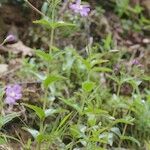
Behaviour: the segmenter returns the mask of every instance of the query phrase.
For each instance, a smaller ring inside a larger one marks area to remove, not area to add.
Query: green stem
[[[52,28],[51,31],[50,42],[49,49],[49,53],[51,56],[53,44],[54,38],[54,28]]]
[[[45,112],[47,100],[48,94],[48,89],[45,90],[43,105],[43,109]]]
[[[52,53],[52,49],[54,41],[54,36],[55,28],[52,28],[51,31],[50,40],[49,51],[49,55],[53,54]],[[45,112],[47,101],[48,93],[48,89],[45,89],[45,92],[43,106],[43,111]],[[40,120],[40,134],[43,134],[44,132],[44,119]],[[55,20],[55,7],[53,7],[52,10],[52,19],[51,20],[53,24]],[[50,72],[50,64],[51,66],[50,62],[51,64],[50,60],[48,63],[47,74],[47,76]],[[36,149],[39,150],[41,149],[41,142],[38,142],[37,147]],[[55,1],[56,0],[52,0],[52,5],[54,5]]]
[[[41,119],[40,122],[40,135],[44,133],[44,119]],[[41,142],[39,140],[37,144],[36,150],[40,150],[41,148]]]
[[[53,54],[52,53],[52,50],[54,42],[54,38],[55,28],[52,27],[51,30],[50,40],[49,51],[49,55]],[[47,109],[46,108],[48,93],[48,89],[44,90],[47,91],[45,93],[43,106],[43,110]],[[53,7],[52,10],[52,19],[51,20],[53,24],[55,20],[55,7]],[[50,70],[51,62],[50,61],[48,62],[47,75],[50,74]],[[55,1],[53,0],[52,1],[52,5],[54,5]]]
[[[127,128],[127,124],[126,123],[123,129],[122,136],[121,134],[122,138],[125,134]],[[122,140],[121,138],[118,145],[119,148],[121,148]]]
[[[52,52],[53,43],[54,39],[54,32],[55,28],[52,27],[51,31],[50,40],[49,50],[49,54],[53,53]],[[53,7],[52,10],[52,19],[51,20],[53,24],[55,20],[55,7]],[[55,5],[55,0],[52,0],[52,4]]]
[[[81,107],[82,114],[83,114],[85,103],[88,98],[86,97],[88,97],[86,92],[85,94],[84,92],[84,96],[83,101]]]
[[[49,51],[49,55],[53,54],[52,53],[52,49],[54,41],[54,38],[55,28],[52,28],[51,31],[50,40]],[[45,93],[43,105],[43,109],[45,112],[47,101],[48,93],[48,89],[44,90],[47,91]],[[51,20],[53,24],[55,20],[55,7],[53,7],[52,10],[52,19]],[[47,70],[47,76],[50,72],[50,69],[51,63],[49,60]],[[54,5],[55,1],[53,0],[52,1],[52,5]]]
[[[118,85],[117,93],[117,97],[119,97],[121,88],[121,84]],[[116,105],[113,111],[113,115],[112,116],[114,117],[116,112],[116,108],[117,110]]]
[[[118,86],[117,95],[117,97],[120,95],[121,85],[120,83]]]
[[[125,124],[124,129],[123,127],[123,131],[121,136],[122,138],[125,134],[128,124]],[[121,138],[118,145],[119,148],[121,148],[122,140]],[[126,115],[130,114],[131,111],[129,111],[131,110],[127,111]]]

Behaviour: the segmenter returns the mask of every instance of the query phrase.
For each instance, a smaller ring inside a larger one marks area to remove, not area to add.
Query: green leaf
[[[104,67],[94,67],[94,69],[93,67],[91,71],[96,72],[112,72],[112,70],[108,68]]]
[[[61,130],[61,128],[66,122],[70,116],[71,116],[72,112],[70,113],[63,118],[60,123],[57,129],[56,130],[57,132],[60,128]]]
[[[68,50],[70,51],[66,50],[65,57],[66,58],[64,63],[63,64],[63,71],[66,71],[67,69],[68,73],[71,69],[74,63],[75,59],[75,58],[72,53],[72,51]]]
[[[67,23],[62,21],[54,22],[52,22],[46,19],[40,19],[42,20],[37,20],[32,22],[38,24],[42,25],[48,29],[52,29],[51,28],[55,29],[61,27],[69,27],[67,26],[71,27],[75,27],[76,25],[71,23]]]
[[[115,76],[107,75],[107,77],[108,77],[112,80],[116,82],[118,84],[120,84],[120,80]]]
[[[7,142],[4,138],[0,137],[0,145],[4,144],[8,143]]]
[[[45,119],[46,116],[45,113],[41,107],[40,109],[40,107],[28,104],[24,104],[23,102],[23,105],[35,111],[37,116],[41,119]]]
[[[104,44],[104,49],[109,50],[111,49],[112,37],[111,33],[110,35],[109,33],[106,38],[106,39],[103,40]]]
[[[48,86],[57,81],[63,78],[62,76],[54,75],[48,75],[47,77],[43,82],[43,86],[46,88],[48,88]]]
[[[82,89],[86,92],[90,92],[94,89],[95,85],[95,83],[91,81],[85,81],[82,85]]]
[[[54,114],[59,113],[66,112],[66,110],[62,109],[57,109],[51,108],[46,110],[45,109],[45,113],[46,117],[51,116]]]
[[[48,2],[43,2],[43,5],[41,9],[42,13],[46,14],[47,10],[48,12],[49,7],[48,6]]]
[[[79,130],[77,125],[73,125],[70,127],[70,131],[73,137],[76,138],[81,138],[82,136],[82,135]]]
[[[39,142],[45,141],[49,139],[49,135],[44,134],[40,134],[40,132],[34,129],[30,129],[30,128],[23,127],[22,129],[23,129],[31,134],[34,138],[35,139]]]
[[[67,105],[73,108],[78,112],[79,112],[80,115],[82,112],[81,108],[80,108],[79,104],[75,103],[72,99],[65,99],[61,98],[62,101]]]
[[[87,115],[91,114],[92,115],[100,115],[98,116],[103,115],[107,115],[108,113],[108,111],[100,109],[101,108],[92,107],[88,106],[84,111]]]
[[[5,116],[0,116],[0,130],[2,127],[3,126],[15,118],[20,116],[20,113],[12,112],[14,113],[9,114]]]
[[[111,132],[119,136],[121,135],[120,129],[116,127],[112,127],[110,130]]]
[[[34,138],[35,140],[39,134],[39,130],[38,132],[37,130],[24,127],[21,128],[23,129],[31,134]]]
[[[88,117],[88,123],[91,127],[96,125],[96,120],[97,122],[96,116],[93,114],[89,114]]]
[[[52,46],[52,50],[56,52],[62,52],[64,51],[59,51],[61,50],[57,47],[55,46]]]
[[[36,50],[36,55],[40,57],[42,59],[48,62],[52,60],[52,56],[49,54],[48,54],[41,50]]]
[[[75,53],[74,54],[76,58],[76,59],[80,60],[83,65],[85,65],[86,69],[89,70],[91,69],[91,65],[88,59],[85,59],[79,55]]]
[[[52,23],[45,19],[43,19],[39,20],[33,21],[33,23],[42,25],[43,26],[49,29],[53,28],[52,27]]]
[[[74,24],[61,21],[57,22],[54,23],[54,28],[65,27],[75,27],[77,25]]]
[[[135,119],[130,116],[126,116],[125,118],[117,119],[113,122],[113,126],[114,125],[118,123],[121,123],[133,125],[133,123]]]
[[[36,139],[40,144],[41,142],[49,140],[50,136],[51,135],[43,134],[39,134]]]
[[[150,76],[146,75],[145,74],[142,78],[144,79],[142,80],[150,81]]]
[[[91,65],[89,61],[84,59],[80,59],[84,65],[85,65],[87,70],[90,70],[91,69]]]
[[[140,142],[136,139],[134,137],[128,136],[121,136],[119,137],[123,140],[129,140],[135,143],[140,147]]]
[[[43,81],[45,79],[45,75],[38,73],[40,72],[36,73],[38,72],[31,70],[29,71],[39,79]]]
[[[90,55],[89,59],[92,60],[96,60],[103,59],[101,58],[105,55],[102,53],[94,53]]]
[[[94,67],[96,65],[98,65],[109,61],[107,60],[94,60],[91,62],[91,66]]]

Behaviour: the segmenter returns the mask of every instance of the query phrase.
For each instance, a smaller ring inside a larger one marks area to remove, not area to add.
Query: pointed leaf
[[[73,108],[78,112],[81,114],[82,111],[79,105],[79,104],[73,102],[73,100],[69,99],[65,99],[61,98],[62,101],[67,105]]]
[[[140,145],[141,145],[139,141],[133,137],[129,136],[121,136],[121,139],[124,140],[129,140],[135,143],[140,147]]]
[[[24,127],[21,129],[23,129],[31,134],[34,138],[35,140],[39,134],[39,130],[38,132],[37,130]]]
[[[45,109],[45,113],[46,117],[50,116],[54,114],[59,113],[66,112],[66,110],[62,109],[57,109],[51,108],[46,110]]]
[[[109,68],[103,67],[96,67],[92,68],[92,71],[95,72],[111,72],[113,71]]]
[[[46,88],[48,88],[48,86],[57,81],[63,78],[62,76],[54,75],[48,75],[47,77],[43,82],[43,86]]]
[[[67,119],[71,116],[72,112],[70,113],[63,118],[60,123],[57,129],[55,130],[57,131],[66,123]]]
[[[40,57],[42,59],[48,62],[52,60],[52,56],[50,54],[43,52],[45,51],[40,50],[36,50],[36,55]]]
[[[34,23],[42,25],[48,29],[54,28],[53,29],[61,27],[69,27],[67,26],[71,27],[75,27],[76,25],[71,23],[67,23],[62,21],[54,22],[52,22],[47,19],[40,19],[42,20],[37,20],[32,23]]]
[[[85,81],[82,85],[82,89],[86,92],[90,92],[94,89],[95,85],[95,83],[90,81]]]
[[[2,137],[0,137],[0,145],[6,144],[8,142]]]
[[[20,113],[12,112],[14,113],[9,114],[5,116],[0,116],[0,128],[15,118],[20,116]]]
[[[45,119],[45,113],[41,107],[40,109],[40,107],[28,104],[22,104],[25,106],[35,111],[36,115],[41,119]]]
[[[98,65],[109,61],[107,60],[94,60],[91,62],[91,66],[94,67],[96,65]]]

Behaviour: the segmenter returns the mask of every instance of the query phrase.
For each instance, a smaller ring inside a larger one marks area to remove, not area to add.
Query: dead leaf
[[[17,54],[20,53],[22,53],[23,56],[29,55],[27,56],[32,56],[33,53],[31,48],[26,46],[27,45],[24,45],[22,41],[18,41],[17,43],[13,44],[8,44],[7,43],[6,48],[10,49],[8,50],[10,51]]]
[[[6,64],[0,64],[0,74],[2,74],[8,71],[8,65]]]
[[[0,145],[0,150],[14,150],[12,148],[7,145]]]
[[[142,42],[145,44],[150,44],[150,39],[146,38],[144,38]]]

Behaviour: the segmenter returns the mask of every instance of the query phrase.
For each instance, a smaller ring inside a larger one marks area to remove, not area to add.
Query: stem
[[[123,129],[122,135],[120,136],[124,136],[127,128],[127,124],[126,123]],[[121,148],[122,140],[121,138],[118,145],[119,148]]]
[[[54,28],[52,28],[51,31],[50,41],[49,50],[49,54],[53,53],[52,52],[53,43],[54,39]]]
[[[32,9],[42,16],[45,17],[45,14],[44,14],[35,7],[27,0],[24,1],[30,6],[31,10]]]
[[[117,93],[117,97],[119,97],[120,92],[121,88],[121,84],[118,85]],[[116,112],[116,108],[117,110],[116,106],[113,111],[113,115],[112,116],[114,117]]]
[[[54,39],[54,30],[56,30],[52,27],[51,31],[50,40],[49,50],[49,54],[53,53],[52,52],[52,48]],[[53,24],[55,20],[55,7],[53,7],[52,10],[52,19],[51,20]],[[54,2],[56,1],[52,0],[52,4],[56,3]]]
[[[118,87],[117,94],[117,98],[119,96],[121,88],[121,84],[119,84]]]
[[[124,128],[123,129],[122,135],[120,136],[124,136],[127,128],[128,124],[125,124]],[[121,138],[118,145],[119,149],[121,148],[122,140]],[[131,111],[129,111],[131,110],[127,111],[126,115],[130,114]]]
[[[122,136],[124,136],[127,128],[128,124],[125,124],[124,128],[123,129]],[[121,138],[118,145],[119,148],[121,148],[122,140]],[[141,98],[140,92],[138,88],[136,88],[136,90],[138,94],[138,96],[140,96]],[[131,113],[131,110],[130,109],[128,110],[126,115]],[[120,85],[120,87],[121,87],[121,86]]]
[[[53,54],[52,53],[52,49],[54,41],[54,38],[55,28],[52,27],[51,31],[50,40],[49,51],[49,55]],[[43,106],[43,110],[47,109],[46,108],[48,93],[48,89],[44,90],[47,91],[45,93]],[[53,24],[55,20],[55,7],[53,7],[52,10],[52,19],[51,20]],[[50,69],[51,63],[49,60],[47,70],[47,75],[50,73]],[[55,0],[52,0],[52,6],[55,2]]]
[[[49,55],[53,54],[52,53],[52,49],[54,40],[54,33],[55,29],[53,27],[51,30],[50,40],[49,51]],[[44,100],[43,105],[43,111],[45,112],[47,101],[48,93],[48,89],[46,89],[45,92]],[[42,120],[44,119],[40,120],[40,134],[43,134],[44,130],[44,120]],[[52,23],[54,23],[55,19],[55,7],[53,7],[52,10]],[[48,62],[47,75],[50,73],[50,61]],[[41,149],[41,142],[38,142],[37,147],[36,149],[39,150]],[[56,1],[52,0],[52,4],[56,3],[54,2]]]
[[[53,44],[54,38],[54,34],[55,28],[52,27],[51,31],[50,40],[49,51],[49,55],[51,55],[52,51]],[[31,8],[42,16],[45,17],[45,14],[44,14],[35,7],[27,0],[25,0],[25,1]],[[43,111],[45,112],[47,101],[48,93],[48,89],[45,89],[46,93],[45,91],[43,106]],[[52,4],[54,7],[52,9],[52,14],[51,18],[52,16],[51,20],[53,24],[55,20],[55,0],[52,0]],[[44,119],[41,119],[40,122],[40,134],[43,134],[45,129],[44,128]],[[41,141],[38,141],[36,148],[36,150],[40,150],[41,148]],[[47,75],[50,73],[50,62],[48,62]],[[3,44],[4,43],[0,44],[3,45]]]
[[[54,41],[54,34],[55,28],[52,27],[51,29],[50,40],[49,51],[49,55],[53,54],[52,53],[52,49]],[[43,109],[45,112],[47,101],[48,93],[48,89],[45,89],[45,93],[43,105]],[[54,23],[55,19],[55,7],[53,7],[52,10],[51,22]],[[51,62],[49,60],[47,68],[47,75],[49,75],[50,71]],[[55,3],[55,0],[52,0],[52,5],[56,4]]]
[[[41,119],[40,122],[40,134],[41,136],[44,132],[44,119]],[[41,142],[39,140],[37,144],[36,150],[40,150],[41,148]]]
[[[86,92],[85,94],[84,92],[84,96],[83,101],[81,105],[81,109],[82,113],[83,114],[85,103],[88,98],[86,97],[88,97]]]
[[[48,89],[46,89],[45,92],[43,104],[43,109],[45,112],[47,100],[48,94]]]

